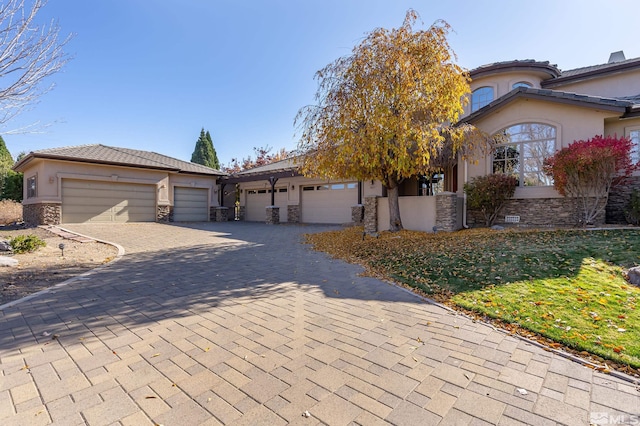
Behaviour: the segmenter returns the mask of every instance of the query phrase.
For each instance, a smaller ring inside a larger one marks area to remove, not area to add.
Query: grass
[[[640,229],[606,230],[511,231],[469,230],[452,233],[429,234],[420,232],[404,231],[394,234],[382,233],[379,239],[368,237],[363,241],[361,227],[331,232],[307,235],[307,239],[317,249],[351,262],[362,264],[372,273],[418,289],[442,302],[483,315],[532,333],[530,337],[543,336],[553,341],[551,347],[566,346],[578,352],[585,351],[598,357],[640,369],[640,288],[628,284],[624,277],[625,269],[640,264]]]

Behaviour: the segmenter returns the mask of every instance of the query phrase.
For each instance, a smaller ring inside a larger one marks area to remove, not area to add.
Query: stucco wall
[[[633,95],[640,93],[640,69],[633,71],[626,71],[624,74],[616,73],[605,77],[601,76],[597,78],[550,87],[550,89],[607,97],[619,97]]]
[[[410,197],[399,197],[400,214],[404,228],[419,231],[432,232],[433,228],[436,224],[436,196],[412,196]],[[378,210],[378,231],[389,230],[390,216],[389,217],[388,197],[380,197],[378,200],[377,212]]]

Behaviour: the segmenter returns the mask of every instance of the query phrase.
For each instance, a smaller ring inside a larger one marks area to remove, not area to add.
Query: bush
[[[0,200],[0,225],[6,225],[22,221],[23,217],[23,207],[21,203],[16,202],[12,200]]]
[[[636,226],[640,224],[640,192],[634,189],[631,195],[631,198],[627,208],[624,213],[625,213],[625,217],[628,223]]]
[[[36,251],[38,248],[46,246],[46,242],[41,239],[35,235],[20,235],[10,239],[9,243],[12,248],[13,252],[18,254]]]
[[[624,181],[638,166],[631,161],[632,142],[626,138],[596,136],[592,139],[575,141],[566,147],[556,152],[552,157],[545,159],[544,166],[545,174],[552,177],[554,181],[554,186],[561,195],[574,198],[579,206],[579,220],[583,225],[592,224],[597,216],[603,212],[606,207],[606,201],[611,187]]]
[[[0,199],[7,199],[12,200],[17,202],[21,202],[23,198],[23,174],[19,173],[9,170],[4,180],[0,195]]]
[[[481,211],[484,217],[486,226],[491,226],[507,200],[513,197],[518,181],[515,176],[498,173],[474,178],[464,185],[464,190],[467,195],[467,204],[470,209]]]

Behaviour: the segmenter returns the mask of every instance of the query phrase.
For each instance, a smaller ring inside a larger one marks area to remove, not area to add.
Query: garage
[[[150,185],[100,181],[93,181],[69,179],[62,179],[62,223],[104,222],[154,222],[156,218],[156,196],[155,185]]]
[[[176,186],[174,189],[174,203],[173,222],[180,222],[209,221],[208,188],[203,188],[181,187]]]
[[[305,185],[301,187],[301,220],[305,223],[328,223],[337,224],[348,223],[352,221],[351,214],[351,207],[357,204],[358,198],[358,186],[357,182],[348,182],[345,183]]]
[[[271,189],[250,189],[246,191],[246,216],[245,220],[250,221],[259,221],[264,222],[266,219],[266,207],[271,205]],[[285,186],[280,188],[275,188],[275,205],[279,207],[279,218],[280,222],[287,222],[287,212],[288,190]]]

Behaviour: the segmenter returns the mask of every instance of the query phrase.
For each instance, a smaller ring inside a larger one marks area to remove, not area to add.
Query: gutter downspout
[[[467,195],[465,191],[464,190],[464,185],[466,185],[468,178],[468,162],[466,159],[464,162],[463,190],[463,222],[462,224],[464,229],[469,229],[469,226],[467,224]]]

